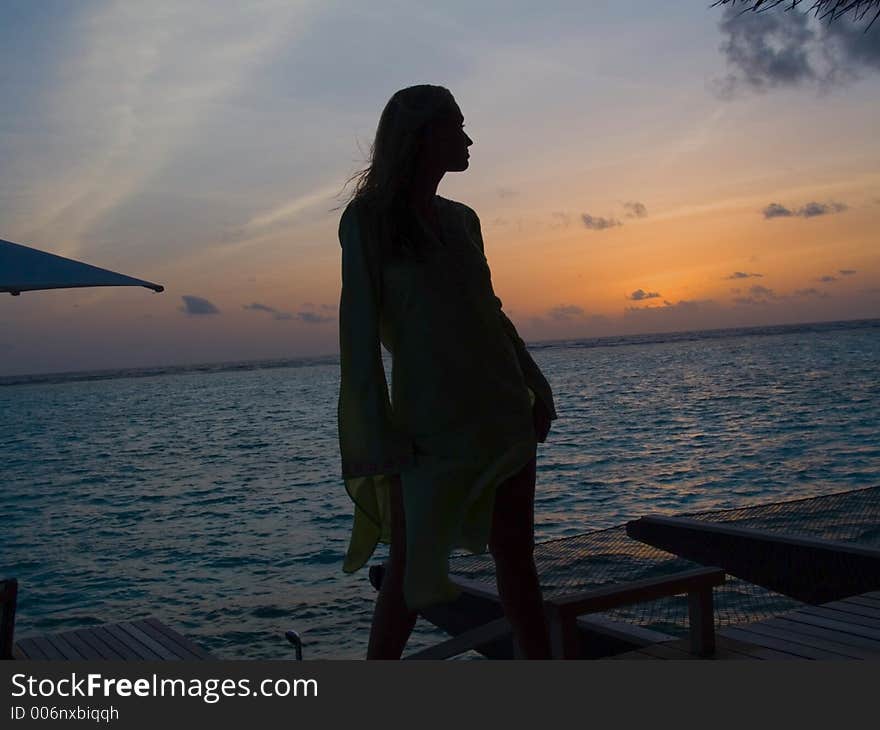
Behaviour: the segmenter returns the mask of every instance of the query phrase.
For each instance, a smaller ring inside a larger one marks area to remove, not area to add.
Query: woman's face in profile
[[[424,142],[426,158],[432,165],[447,171],[462,171],[468,168],[468,148],[473,142],[464,130],[464,117],[456,104],[451,110],[440,115],[426,126]]]

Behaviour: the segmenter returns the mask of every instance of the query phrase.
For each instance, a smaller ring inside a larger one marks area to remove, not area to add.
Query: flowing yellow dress
[[[486,552],[496,488],[535,457],[537,443],[532,414],[534,399],[540,399],[553,419],[557,418],[551,388],[494,295],[477,214],[465,204],[435,195],[435,209],[441,222],[442,241],[421,220],[421,227],[428,250],[426,262],[381,256],[364,202],[357,199],[348,204],[338,224],[342,254],[342,286],[339,323],[341,372],[338,423],[343,481],[354,506],[352,533],[342,569],[349,574],[365,566],[379,542],[390,543],[390,476],[401,476],[406,530],[405,601],[411,610],[454,599],[460,594],[448,578],[448,554],[461,547],[474,553]],[[392,383],[390,400],[379,344],[392,355]]]

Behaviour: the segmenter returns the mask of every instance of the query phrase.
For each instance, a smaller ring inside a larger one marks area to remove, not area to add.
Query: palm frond
[[[871,11],[875,11],[866,26],[865,33],[871,27],[880,15],[880,0],[814,0],[807,12],[812,12],[820,19],[828,18],[830,22],[848,13],[856,22],[862,21]],[[716,0],[710,7],[721,5],[729,5],[734,6],[741,4],[746,6],[742,12],[752,11],[757,12],[762,12],[787,2],[786,11],[791,10],[802,3],[802,0]]]

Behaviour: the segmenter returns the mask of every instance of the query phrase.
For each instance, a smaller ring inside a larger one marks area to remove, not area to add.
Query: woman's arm
[[[519,363],[527,384],[533,391],[551,420],[557,418],[551,387],[538,366],[531,356],[524,342],[519,335],[515,327],[502,310],[502,301],[495,295],[499,316],[504,329],[514,345]],[[468,207],[471,230],[474,240],[485,257],[484,248],[479,217],[474,210]]]
[[[338,427],[343,477],[353,477],[377,474],[396,474],[414,462],[411,440],[393,430],[392,411],[381,354],[379,332],[379,260],[358,216],[357,203],[348,205],[341,218],[338,231],[342,252],[342,286],[339,314],[341,380],[338,407]]]

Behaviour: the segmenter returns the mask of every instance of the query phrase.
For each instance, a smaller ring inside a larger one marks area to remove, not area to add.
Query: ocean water
[[[336,428],[339,360],[331,358],[0,379],[0,438],[2,463],[0,575],[19,578],[17,637],[154,615],[224,659],[294,658],[283,631],[294,628],[302,634],[305,658],[363,658],[375,596],[365,569],[350,576],[341,572],[353,511],[341,481]],[[537,455],[536,538],[546,540],[615,525],[644,514],[720,509],[880,485],[880,320],[545,343],[530,349],[554,389],[559,417]],[[421,621],[408,647],[414,650],[446,637]],[[373,561],[384,559],[388,549],[380,545]]]

